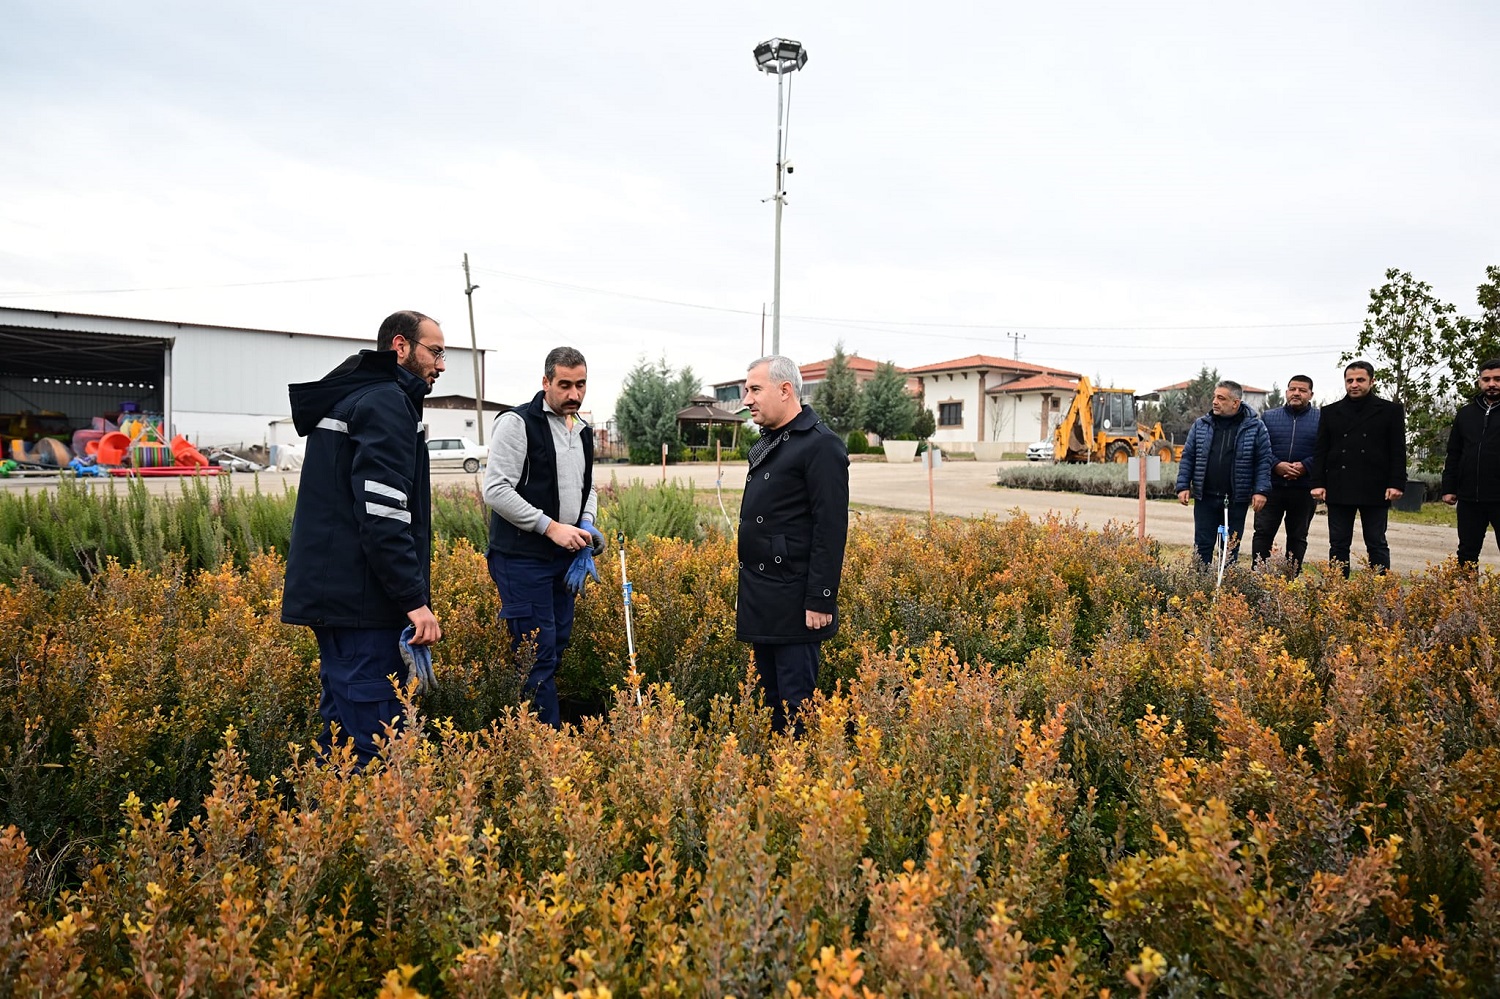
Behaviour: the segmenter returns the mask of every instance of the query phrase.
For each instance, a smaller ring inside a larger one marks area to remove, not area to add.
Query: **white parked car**
[[[1026,454],[1029,461],[1049,461],[1053,459],[1054,453],[1054,443],[1050,440],[1043,440],[1030,444],[1027,448]]]
[[[467,473],[474,473],[487,463],[488,449],[465,437],[431,438],[427,443],[431,468],[460,468]]]

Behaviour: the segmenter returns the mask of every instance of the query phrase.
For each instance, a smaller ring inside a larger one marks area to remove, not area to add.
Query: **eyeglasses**
[[[441,362],[445,359],[446,349],[441,347],[434,347],[424,342],[414,338],[408,338],[408,342],[417,345],[425,347],[432,355],[434,359]]]

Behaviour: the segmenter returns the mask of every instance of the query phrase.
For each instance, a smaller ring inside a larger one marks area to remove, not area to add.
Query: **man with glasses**
[[[422,402],[445,367],[443,331],[433,319],[412,310],[391,314],[380,326],[375,351],[360,350],[319,381],[290,385],[292,413],[297,431],[308,439],[288,555],[281,620],[313,628],[320,648],[322,692],[318,711],[325,721],[319,743],[328,754],[336,737],[352,740],[360,769],[378,753],[375,737],[401,721],[402,709],[388,676],[406,677],[408,670],[401,654],[401,635],[408,624],[413,629],[410,645],[430,645],[441,638],[441,627],[431,608],[429,575],[431,555],[429,460],[422,436]]]
[[[494,425],[482,492],[491,512],[487,562],[501,600],[500,616],[508,630],[513,650],[529,640],[535,644],[535,659],[524,688],[542,722],[556,728],[562,724],[554,674],[571,638],[575,597],[586,583],[580,572],[574,589],[568,585],[569,570],[581,550],[603,551],[604,539],[594,524],[598,504],[592,482],[593,434],[578,415],[586,392],[587,368],[584,356],[572,347],[557,347],[545,358],[542,388],[529,403],[499,416]]]

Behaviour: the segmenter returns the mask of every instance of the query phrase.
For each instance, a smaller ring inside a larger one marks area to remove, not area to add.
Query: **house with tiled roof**
[[[983,460],[997,460],[1002,453],[1023,451],[1028,444],[1049,436],[1057,420],[1070,404],[1082,374],[997,356],[979,354],[907,369],[908,377],[920,379],[923,405],[933,413],[938,428],[931,439],[953,451],[973,451]]]
[[[828,367],[833,361],[833,357],[799,366],[799,372],[802,378],[802,402],[811,404],[816,387],[825,380]],[[713,384],[712,389],[721,406],[734,409],[729,404],[742,400],[745,380],[743,375],[735,379]],[[856,354],[846,355],[846,363],[855,376],[856,383],[861,386],[872,379],[880,362]],[[919,382],[913,378],[908,378],[907,390],[915,394],[920,391]],[[897,371],[905,371],[898,366]]]

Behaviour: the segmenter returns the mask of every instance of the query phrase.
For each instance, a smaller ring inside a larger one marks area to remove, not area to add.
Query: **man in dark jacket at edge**
[[[571,639],[576,593],[567,586],[567,574],[579,551],[587,547],[602,554],[605,540],[594,525],[598,501],[592,481],[593,433],[578,415],[587,389],[587,364],[582,353],[571,347],[556,347],[544,359],[542,388],[528,404],[500,415],[494,424],[483,488],[484,499],[491,511],[487,563],[501,600],[500,616],[507,629],[513,651],[530,639],[536,654],[524,687],[541,721],[557,729],[562,724],[554,674]]]
[[[1481,363],[1478,378],[1478,395],[1458,410],[1449,435],[1441,488],[1443,502],[1457,507],[1458,561],[1466,565],[1476,565],[1488,530],[1494,529],[1500,542],[1500,411],[1500,358],[1492,358]]]
[[[1316,508],[1316,502],[1310,495],[1309,476],[1312,465],[1320,413],[1312,404],[1313,382],[1308,375],[1294,375],[1287,384],[1285,405],[1266,410],[1260,417],[1266,426],[1272,453],[1272,487],[1266,503],[1255,515],[1252,549],[1254,565],[1270,560],[1274,540],[1284,517],[1286,525],[1286,554],[1294,574],[1299,573],[1306,554],[1309,530]]]
[[[842,440],[811,409],[800,402],[801,378],[796,364],[782,355],[757,359],[748,369],[744,401],[762,434],[751,450],[738,532],[737,640],[751,644],[765,697],[772,709],[772,728],[780,733],[791,720],[796,733],[802,732],[798,709],[816,688],[820,644],[836,634],[838,626],[837,601],[847,536],[849,488],[848,455]]]
[[[1398,403],[1378,397],[1374,391],[1374,366],[1363,360],[1351,363],[1344,371],[1346,396],[1322,408],[1310,482],[1313,499],[1327,503],[1330,561],[1340,563],[1346,578],[1349,574],[1355,514],[1359,516],[1367,554],[1372,567],[1382,572],[1390,569],[1390,552],[1386,537],[1390,502],[1401,497],[1407,480],[1404,408]]]
[[[308,441],[298,489],[283,595],[282,621],[312,627],[320,648],[322,692],[318,710],[325,723],[319,741],[325,755],[332,749],[335,727],[352,742],[361,769],[378,753],[375,738],[387,724],[400,725],[402,710],[389,676],[407,677],[398,642],[407,623],[414,627],[413,645],[429,645],[441,639],[441,627],[430,606],[431,547],[429,461],[422,432],[422,402],[444,368],[444,336],[437,322],[419,312],[403,311],[390,315],[379,328],[376,347],[350,357],[321,380],[289,386],[294,427]]]
[[[1180,463],[1177,484],[1179,502],[1186,506],[1194,496],[1194,554],[1201,565],[1211,564],[1218,530],[1227,514],[1230,537],[1228,563],[1237,561],[1239,543],[1248,509],[1261,510],[1270,491],[1271,449],[1265,426],[1250,407],[1242,402],[1243,388],[1238,382],[1221,380],[1214,390],[1210,413],[1198,418],[1190,427]]]

